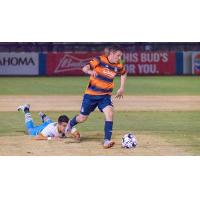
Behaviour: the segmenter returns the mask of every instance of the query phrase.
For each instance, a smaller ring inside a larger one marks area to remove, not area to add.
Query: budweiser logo
[[[55,73],[66,72],[78,70],[76,71],[80,71],[82,67],[88,63],[92,58],[91,57],[89,58],[83,58],[83,59],[73,56],[69,54],[64,54],[64,55],[60,60],[55,70]]]

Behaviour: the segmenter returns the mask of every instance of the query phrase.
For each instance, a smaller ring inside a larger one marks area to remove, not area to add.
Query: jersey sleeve
[[[124,75],[127,71],[125,65],[122,65],[120,69],[118,71],[119,76],[120,75]]]
[[[93,70],[100,62],[100,58],[98,57],[96,57],[90,61],[89,64],[91,69]]]

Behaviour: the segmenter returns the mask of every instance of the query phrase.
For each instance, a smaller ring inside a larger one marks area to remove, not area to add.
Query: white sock
[[[25,123],[31,121],[32,121],[31,113],[25,113]]]

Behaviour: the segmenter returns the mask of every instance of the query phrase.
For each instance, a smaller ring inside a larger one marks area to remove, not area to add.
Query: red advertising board
[[[176,53],[174,52],[126,52],[124,55],[125,62],[128,73],[134,75],[172,75],[176,74]]]
[[[94,52],[76,52],[72,53],[70,52],[66,52],[64,53],[48,53],[47,58],[47,75],[82,75],[84,74],[81,69],[81,68],[96,56],[100,53]]]
[[[176,74],[176,52],[125,52],[124,55],[125,63],[128,73],[132,75],[172,75]],[[100,54],[97,52],[66,52],[64,53],[48,53],[47,58],[47,75],[83,75],[81,68],[90,61],[94,57]]]

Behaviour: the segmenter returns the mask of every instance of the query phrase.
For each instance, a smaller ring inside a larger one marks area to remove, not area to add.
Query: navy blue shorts
[[[111,97],[110,95],[93,95],[85,94],[83,97],[83,99],[80,113],[84,115],[88,115],[96,109],[97,106],[98,108],[101,112],[103,112],[103,110],[106,106],[111,105],[109,106],[113,106],[112,102]]]

